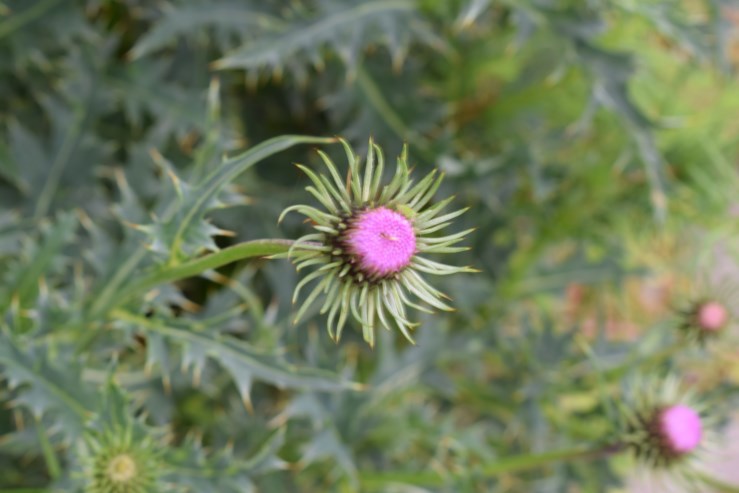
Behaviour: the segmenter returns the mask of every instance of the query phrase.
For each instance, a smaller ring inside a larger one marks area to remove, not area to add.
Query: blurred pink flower
[[[703,432],[700,416],[690,407],[683,405],[675,405],[664,410],[660,414],[659,421],[660,434],[671,453],[678,454],[684,454],[692,451],[700,444]]]
[[[696,315],[696,322],[701,329],[709,331],[716,331],[721,329],[726,324],[729,319],[729,313],[727,309],[722,303],[715,301],[708,301],[698,307]]]
[[[690,465],[690,469],[655,469],[640,465],[626,480],[625,491],[629,493],[721,493],[723,490],[704,481],[691,480],[691,470],[733,488],[739,488],[739,415],[735,415],[730,421],[719,437],[712,437],[710,444],[700,458]]]

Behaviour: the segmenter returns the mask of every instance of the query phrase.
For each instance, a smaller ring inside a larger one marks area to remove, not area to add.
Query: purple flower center
[[[715,301],[712,301],[701,304],[699,307],[696,314],[696,319],[697,323],[701,329],[709,331],[716,331],[722,328],[728,320],[729,316],[727,309],[720,303]]]
[[[702,437],[702,423],[699,415],[690,407],[683,405],[676,405],[667,408],[662,411],[659,416],[659,427],[661,434],[666,446],[675,454],[684,454],[692,451],[700,444]]]
[[[411,221],[402,214],[384,207],[380,207],[362,212],[353,220],[346,236],[346,244],[350,253],[355,257],[361,270],[367,275],[383,277],[400,271],[409,265],[412,257],[416,252],[416,237]]]

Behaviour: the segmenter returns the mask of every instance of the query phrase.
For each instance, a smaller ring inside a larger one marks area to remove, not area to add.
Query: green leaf
[[[280,73],[286,65],[304,78],[306,63],[323,66],[322,48],[327,45],[334,49],[351,70],[358,65],[364,48],[371,44],[387,44],[397,67],[403,60],[413,35],[427,39],[435,38],[418,15],[415,2],[406,0],[373,0],[375,1],[319,2],[319,13],[307,18],[301,18],[278,31],[263,36],[215,62],[216,69],[229,69],[240,68],[251,70],[267,68]]]
[[[266,29],[274,29],[282,27],[282,23],[277,18],[255,9],[247,8],[241,5],[216,4],[205,5],[184,5],[167,11],[144,36],[140,38],[129,54],[132,59],[140,58],[166,46],[182,36],[191,35],[193,31],[211,26],[219,30],[229,29],[244,32]]]
[[[114,310],[113,317],[119,322],[145,333],[157,334],[183,346],[183,366],[192,366],[197,381],[207,358],[211,358],[229,372],[233,378],[245,403],[250,403],[250,390],[253,380],[258,379],[281,388],[295,388],[328,391],[339,391],[359,388],[358,384],[345,380],[334,374],[321,370],[295,366],[274,355],[266,353],[240,340],[203,328],[196,330],[184,320],[172,320],[148,318],[120,310]]]
[[[56,362],[52,363],[49,347],[43,346],[29,350],[20,349],[17,341],[6,334],[0,332],[0,365],[3,369],[3,373],[11,388],[17,388],[17,395],[14,402],[29,409],[35,416],[40,417],[47,413],[52,413],[53,419],[57,422],[62,433],[68,438],[72,439],[79,436],[88,418],[92,416],[96,401],[94,395],[87,386],[82,383],[80,367],[71,359],[64,360],[62,365],[58,355],[53,357]]]
[[[170,177],[175,186],[181,193],[180,197],[167,208],[164,218],[152,224],[137,227],[150,236],[151,243],[155,249],[169,252],[169,267],[174,267],[181,263],[181,258],[196,255],[203,247],[203,243],[191,243],[190,240],[218,231],[204,219],[204,215],[210,208],[219,206],[218,195],[233,179],[262,160],[276,153],[298,144],[309,143],[318,144],[335,142],[333,138],[325,138],[301,136],[281,136],[266,141],[237,156],[226,160],[193,188],[171,172]],[[91,316],[97,317],[120,302],[119,290],[145,256],[146,251],[141,247],[131,254],[105,286],[100,289],[99,294],[92,303],[89,309]],[[156,272],[154,282],[164,282]],[[193,272],[189,275],[195,275],[212,266]],[[146,284],[152,279],[148,279],[140,282]],[[176,276],[170,280],[182,278]],[[144,288],[152,287],[147,284]]]
[[[171,134],[181,135],[194,129],[202,130],[206,126],[204,89],[172,84],[168,79],[166,67],[148,59],[142,59],[130,63],[108,76],[106,83],[112,92],[117,95],[131,124],[137,127],[144,127],[147,115],[156,115],[155,124],[149,144],[164,142],[164,137]]]
[[[215,246],[204,240],[219,231],[204,220],[205,213],[218,205],[217,197],[224,187],[239,175],[267,157],[298,144],[322,144],[335,142],[333,138],[326,138],[299,136],[282,136],[271,139],[256,146],[238,156],[226,160],[200,183],[191,187],[181,182],[179,178],[173,176],[173,180],[182,191],[180,203],[175,212],[154,225],[145,227],[147,232],[153,235],[155,247],[170,253],[170,264],[177,264],[181,258],[194,255],[206,245]]]
[[[5,313],[12,303],[17,303],[22,307],[29,305],[37,292],[39,281],[52,266],[64,247],[73,239],[78,225],[77,216],[73,213],[60,214],[55,224],[50,225],[46,224],[41,237],[36,244],[29,244],[27,249],[30,253],[17,264],[13,268],[4,280],[3,284],[0,288],[0,313]]]
[[[285,429],[279,429],[268,437],[250,458],[242,459],[235,455],[230,448],[216,453],[208,454],[199,443],[190,440],[170,453],[168,469],[173,471],[165,476],[166,481],[177,486],[177,490],[189,493],[249,493],[257,491],[252,479],[256,475],[285,468],[287,464],[276,455],[285,443]]]
[[[357,472],[352,453],[342,441],[334,427],[330,426],[318,433],[313,437],[310,443],[306,445],[302,452],[302,456],[301,460],[306,464],[310,464],[321,459],[330,459],[331,462],[342,469],[344,473],[348,475],[354,483],[357,478]]]
[[[5,175],[11,178],[12,183],[25,194],[30,194],[36,185],[42,181],[45,168],[47,167],[49,160],[44,147],[39,137],[26,128],[17,121],[11,120],[9,126],[9,157],[3,166]]]
[[[666,181],[665,172],[666,164],[653,135],[653,125],[629,95],[628,83],[634,70],[632,57],[627,54],[606,51],[584,41],[575,42],[577,53],[596,78],[596,85],[594,89],[594,96],[599,103],[613,110],[619,117],[633,139],[645,168],[652,191],[651,197],[656,217],[661,220],[665,219],[667,208]]]

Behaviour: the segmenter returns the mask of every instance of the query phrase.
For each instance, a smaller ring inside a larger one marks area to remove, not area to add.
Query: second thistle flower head
[[[388,184],[381,185],[384,168],[384,158],[381,149],[371,141],[363,170],[358,158],[346,142],[342,140],[348,161],[349,171],[346,181],[342,179],[331,159],[319,150],[330,176],[318,174],[300,165],[313,184],[306,189],[322,204],[324,211],[308,205],[296,205],[284,210],[283,215],[291,211],[302,213],[311,220],[316,231],[297,240],[287,255],[295,260],[298,270],[312,266],[318,268],[302,280],[296,288],[293,301],[297,299],[302,288],[312,281],[318,281],[306,298],[295,317],[297,322],[322,293],[325,297],[320,313],[328,313],[328,330],[332,338],[338,340],[350,314],[362,327],[364,339],[374,346],[374,331],[377,324],[389,329],[393,323],[411,343],[410,330],[417,325],[408,319],[407,306],[428,312],[429,308],[416,302],[441,310],[452,310],[445,300],[446,296],[428,283],[421,274],[447,275],[462,272],[475,272],[472,268],[450,266],[424,258],[423,254],[450,253],[466,250],[455,245],[473,230],[468,230],[445,236],[436,235],[467,209],[441,214],[452,199],[429,205],[443,178],[434,171],[415,184],[410,177],[406,148],[398,159],[394,176]]]
[[[631,409],[626,413],[626,426],[623,438],[624,444],[630,446],[638,458],[648,465],[655,467],[669,467],[679,463],[694,454],[704,446],[706,421],[701,416],[701,407],[694,400],[691,395],[680,391],[678,381],[673,377],[669,377],[662,381],[649,381],[645,382],[633,401]]]
[[[732,315],[724,301],[717,299],[705,299],[695,303],[683,316],[682,328],[685,333],[694,337],[701,341],[720,335],[731,322]]]
[[[737,287],[731,282],[724,281],[719,283],[703,279],[697,275],[691,282],[690,291],[684,295],[684,299],[677,299],[675,303],[677,308],[676,327],[680,330],[682,338],[689,342],[696,342],[703,346],[710,345],[714,348],[721,347],[711,343],[736,338],[737,314],[734,308],[736,304]]]

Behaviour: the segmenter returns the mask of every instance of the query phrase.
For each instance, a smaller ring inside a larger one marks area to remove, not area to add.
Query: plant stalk
[[[286,253],[293,244],[293,240],[277,239],[263,239],[240,243],[222,250],[200,257],[172,267],[168,266],[153,271],[147,274],[123,288],[114,305],[119,305],[135,294],[142,294],[159,285],[195,276],[207,271],[223,266],[236,261],[257,257],[264,257],[281,253]]]

